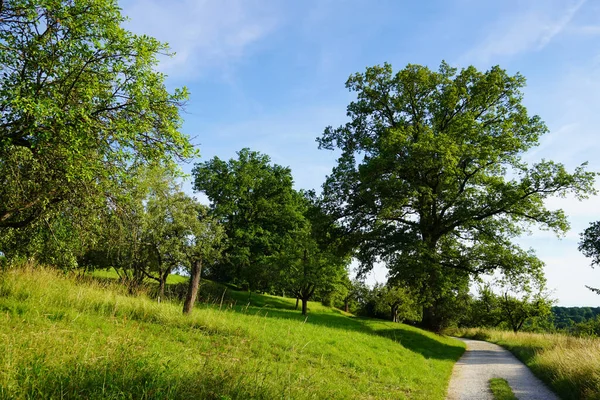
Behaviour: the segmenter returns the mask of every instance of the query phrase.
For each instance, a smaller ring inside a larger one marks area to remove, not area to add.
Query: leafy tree
[[[133,176],[119,191],[113,194],[113,201],[107,204],[99,234],[101,240],[82,258],[81,263],[100,268],[114,267],[123,279],[133,289],[146,278],[154,280],[158,283],[158,299],[164,298],[166,281],[169,275],[176,269],[186,269],[192,273],[184,312],[189,312],[194,303],[203,264],[210,264],[215,262],[219,255],[219,245],[223,235],[222,229],[215,220],[207,215],[207,209],[182,191],[172,170],[159,166],[131,170]]]
[[[187,138],[180,133],[179,105],[188,98],[185,88],[169,93],[164,86],[164,75],[154,70],[158,55],[166,52],[168,48],[151,37],[134,35],[122,27],[124,19],[115,0],[3,0],[0,5],[0,121],[0,221],[1,235],[9,234],[6,228],[24,228],[45,217],[59,216],[71,207],[80,208],[82,202],[96,200],[100,206],[111,182],[123,174],[126,166],[151,160],[168,162],[177,157],[190,157],[194,152]]]
[[[350,259],[342,252],[338,252],[328,232],[336,227],[326,225],[327,218],[310,196],[305,195],[301,204],[305,219],[298,229],[289,232],[285,237],[282,248],[278,257],[278,263],[280,270],[280,284],[285,287],[298,299],[302,301],[302,314],[306,315],[308,302],[318,290],[325,292],[332,292],[347,276],[347,265]]]
[[[290,231],[305,232],[300,195],[292,188],[293,180],[289,168],[271,164],[268,156],[244,148],[238,153],[238,159],[230,159],[227,163],[216,157],[202,164],[196,164],[193,172],[195,180],[195,190],[204,192],[210,200],[211,214],[223,225],[227,238],[224,244],[224,257],[217,270],[212,272],[214,277],[219,280],[247,284],[251,290],[268,290],[272,282],[278,280],[278,272],[274,262],[283,246],[283,241]]]
[[[64,269],[73,269],[79,266],[78,261],[90,246],[94,245],[98,239],[95,233],[98,222],[97,208],[88,206],[76,207],[71,206],[58,210],[53,210],[27,226],[19,229],[0,229],[0,247],[9,261],[21,259],[32,259],[42,264],[60,267]]]
[[[129,287],[130,291],[134,292],[145,279],[144,269],[149,266],[147,244],[144,239],[146,224],[146,211],[145,204],[150,195],[152,185],[161,180],[155,180],[158,175],[167,174],[166,170],[157,167],[153,169],[149,167],[131,167],[120,179],[114,182],[110,195],[102,206],[97,209],[98,224],[93,226],[92,234],[96,237],[95,241],[78,260],[78,266],[86,268],[114,268],[123,283]]]
[[[466,325],[478,327],[498,327],[503,321],[499,305],[499,298],[493,291],[491,285],[485,284],[478,287],[478,297],[472,301],[470,306],[468,320],[464,321]]]
[[[573,327],[572,331],[575,335],[582,336],[600,336],[600,315],[598,315],[594,318],[588,319],[582,322],[576,323]]]
[[[416,319],[416,313],[414,312],[415,306],[414,307],[413,297],[405,287],[397,286],[392,286],[386,285],[381,292],[382,300],[389,307],[390,313],[390,319],[394,322],[402,322],[405,318]]]
[[[343,304],[343,308],[345,312],[355,312],[358,307],[361,300],[364,296],[365,291],[368,291],[368,288],[365,283],[361,281],[356,279],[352,279],[347,275],[342,278],[342,285],[346,288],[343,292],[342,300]]]
[[[213,265],[220,259],[222,250],[221,243],[224,238],[224,232],[221,226],[218,222],[208,215],[208,210],[200,204],[196,204],[196,208],[198,213],[198,221],[194,221],[192,225],[192,236],[187,238],[188,242],[186,252],[190,273],[190,278],[186,298],[184,302],[183,313],[188,314],[190,313],[197,297],[199,285],[204,265]]]
[[[590,226],[580,235],[581,239],[579,246],[579,250],[587,257],[592,259],[592,267],[600,265],[600,221],[590,223]],[[587,288],[596,293],[600,295],[600,288],[596,288],[592,287],[586,285]]]
[[[539,282],[535,291],[530,285],[515,285],[505,280],[499,280],[501,294],[496,294],[492,285],[486,284],[479,286],[478,298],[471,302],[470,315],[462,323],[468,326],[483,327],[507,327],[516,333],[526,326],[530,329],[535,325],[545,330],[552,329],[547,323],[552,313],[552,301],[544,291],[544,282]]]
[[[551,314],[552,301],[541,294],[537,294],[533,296],[527,295],[519,298],[511,295],[506,291],[498,297],[500,311],[502,316],[511,329],[516,333],[522,328],[525,322],[533,318],[544,317]]]
[[[393,282],[389,281],[384,285],[379,283],[370,288],[366,287],[363,283],[358,285],[360,296],[358,300],[360,305],[359,314],[370,317],[392,320],[394,322],[401,322],[406,319],[414,321],[419,319],[420,315],[420,306],[415,302],[415,298],[408,288],[399,286]]]
[[[364,281],[357,279],[352,279],[347,275],[342,278],[341,284],[345,286],[345,290],[343,292],[341,307],[344,311],[366,315],[365,306],[369,299],[371,290]]]
[[[167,277],[175,270],[184,267],[190,260],[191,247],[195,247],[195,234],[199,229],[199,204],[180,190],[173,182],[166,180],[154,184],[151,193],[145,201],[145,219],[143,223],[142,239],[144,246],[146,264],[142,271],[145,276],[158,282],[158,297],[159,301],[164,297]]]
[[[533,224],[560,234],[568,229],[567,219],[561,210],[547,210],[543,201],[550,196],[572,193],[580,199],[593,192],[594,173],[586,172],[583,166],[570,173],[560,164],[544,160],[531,166],[523,161],[522,154],[535,146],[547,129],[539,117],[529,115],[521,102],[525,79],[520,75],[511,76],[497,66],[483,73],[473,67],[457,70],[442,62],[438,73],[420,65],[410,65],[394,75],[389,64],[367,68],[365,73],[352,75],[345,85],[358,96],[346,109],[351,121],[337,128],[328,127],[318,140],[320,148],[342,151],[338,163],[324,184],[324,194],[329,212],[338,217],[359,249],[357,255],[364,269],[368,271],[377,260],[387,262],[393,277],[407,282],[418,291],[423,310],[423,325],[438,331],[444,323],[444,300],[464,291],[473,277],[499,270],[513,278],[542,275],[543,264],[530,252],[521,249],[510,241]]]

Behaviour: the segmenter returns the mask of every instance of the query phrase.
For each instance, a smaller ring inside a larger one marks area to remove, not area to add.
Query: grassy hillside
[[[558,394],[564,399],[574,399],[600,400],[600,338],[580,338],[559,334],[516,333],[511,332],[485,329],[464,329],[453,333],[460,336],[489,341],[500,345],[508,349],[520,359],[539,377],[543,380]]]
[[[293,300],[252,294],[252,304],[246,303],[248,293],[233,292],[230,301],[222,305],[197,307],[190,317],[181,316],[181,304],[167,303],[158,304],[145,296],[129,297],[119,286],[91,281],[77,281],[54,271],[37,269],[4,272],[0,277],[0,398],[156,398],[263,399],[384,398],[443,399],[452,366],[465,349],[461,343],[407,326],[374,320],[351,318],[340,312],[311,303],[308,319],[293,310]],[[262,303],[262,307],[253,306],[253,302]]]
[[[104,269],[94,270],[91,274],[93,277],[105,279],[118,279],[119,277],[113,268],[105,270]],[[184,283],[189,280],[185,277],[180,275],[174,274],[170,274],[167,279],[167,284],[173,284]],[[153,283],[156,282],[148,278],[144,279],[147,282]]]

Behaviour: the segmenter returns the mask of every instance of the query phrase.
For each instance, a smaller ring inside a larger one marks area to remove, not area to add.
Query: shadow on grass
[[[281,309],[235,306],[231,308],[236,312],[259,315],[268,318],[276,318],[292,320],[336,329],[349,330],[370,334],[387,338],[401,345],[412,352],[418,353],[427,358],[456,361],[464,353],[464,348],[460,346],[454,346],[442,343],[424,334],[398,323],[398,328],[374,329],[369,323],[385,322],[367,318],[355,317],[350,317],[334,311],[327,313],[310,313],[305,317],[298,311],[292,309],[282,310]]]
[[[420,332],[399,324],[397,328],[374,329],[369,323],[384,322],[366,318],[346,316],[342,311],[334,309],[326,313],[313,312],[304,317],[295,307],[295,299],[264,295],[249,292],[232,290],[226,286],[216,282],[203,280],[199,292],[199,303],[209,307],[222,306],[239,313],[260,315],[269,318],[276,318],[292,320],[337,329],[350,330],[388,338],[407,349],[428,358],[457,361],[464,352],[464,348],[442,343]],[[188,283],[167,284],[167,296],[176,299],[182,299]]]

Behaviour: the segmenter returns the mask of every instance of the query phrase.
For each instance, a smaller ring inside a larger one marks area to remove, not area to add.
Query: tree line
[[[169,51],[167,46],[150,37],[127,32],[116,0],[3,0],[0,5],[0,250],[5,264],[24,257],[63,268],[115,268],[132,291],[145,279],[157,281],[157,298],[163,299],[167,275],[184,269],[191,277],[184,312],[191,311],[201,276],[255,291],[286,294],[300,300],[305,314],[309,299],[339,297],[347,310],[353,300],[373,314],[387,312],[391,320],[411,319],[436,332],[456,322],[473,283],[483,284],[475,311],[486,324],[507,324],[517,332],[536,311],[548,309],[542,262],[531,249],[521,249],[513,239],[535,227],[562,234],[570,228],[564,211],[548,209],[544,202],[548,197],[571,195],[583,200],[594,193],[595,172],[587,171],[585,162],[570,172],[561,164],[545,159],[531,165],[523,158],[549,130],[539,116],[529,114],[522,101],[525,78],[495,66],[483,72],[471,67],[457,69],[442,61],[438,70],[411,64],[396,73],[388,63],[350,76],[345,86],[357,96],[347,107],[348,122],[338,127],[327,127],[317,141],[320,148],[341,154],[319,192],[294,189],[291,169],[272,163],[268,155],[242,148],[232,160],[215,158],[195,165],[193,173],[194,190],[210,199],[207,207],[181,190],[178,161],[193,159],[198,153],[181,129],[180,110],[189,96],[186,88],[167,91],[164,75],[156,71],[157,56]],[[389,270],[389,283],[359,296],[346,267],[353,258],[359,262],[359,277],[381,263]],[[580,250],[598,264],[600,223],[595,222],[582,235]],[[494,280],[501,293],[485,287],[485,279]]]

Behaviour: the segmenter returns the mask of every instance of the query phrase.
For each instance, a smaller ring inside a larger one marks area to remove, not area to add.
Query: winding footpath
[[[449,386],[447,400],[494,400],[493,396],[489,388],[489,379],[494,378],[502,378],[506,379],[516,397],[520,400],[560,400],[557,396],[546,387],[522,362],[517,359],[508,351],[497,345],[488,342],[458,338],[467,344],[467,350],[455,365],[453,371]]]

